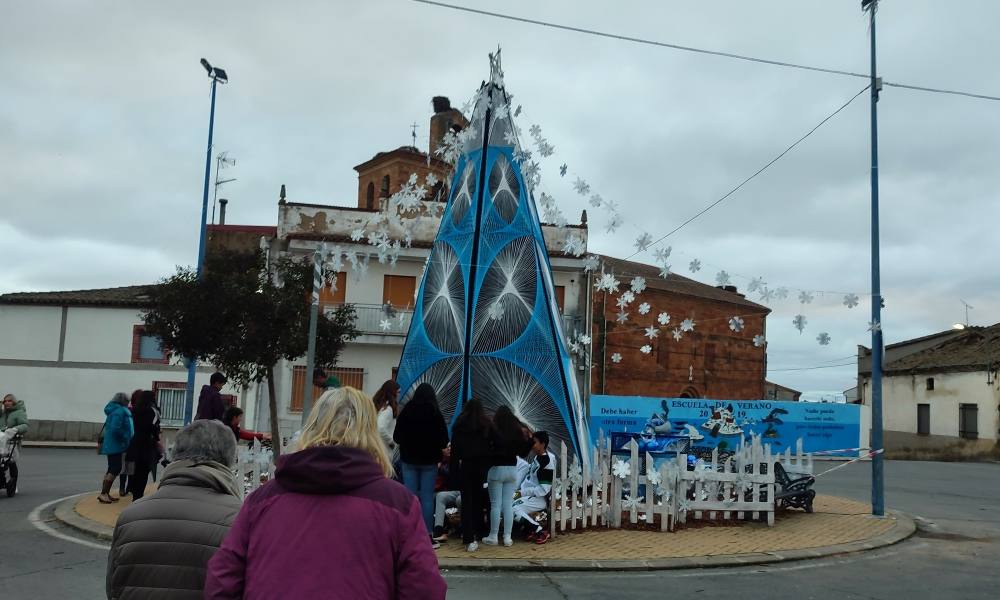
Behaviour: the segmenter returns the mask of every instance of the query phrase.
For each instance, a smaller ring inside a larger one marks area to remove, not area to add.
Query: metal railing
[[[161,388],[157,390],[157,398],[161,413],[161,427],[183,427],[186,401],[186,389]]]

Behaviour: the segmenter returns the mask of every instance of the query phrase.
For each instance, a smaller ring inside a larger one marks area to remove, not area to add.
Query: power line
[[[655,246],[704,214],[731,196],[752,180],[778,161],[799,144],[810,136],[823,125],[843,110],[866,91],[871,85],[867,85],[838,108],[784,150],[774,158],[720,198],[713,202],[666,234],[651,243],[649,247]],[[636,251],[623,260],[628,260],[638,255],[642,251]]]
[[[727,52],[704,49],[589,29],[494,12],[430,0],[411,0],[416,2],[480,15],[556,29],[641,44],[756,63],[850,77],[870,79],[870,75],[866,74],[767,59]],[[955,95],[987,100],[1000,101],[1000,97],[955,90],[910,85],[885,81],[882,85],[926,92]]]
[[[767,372],[776,372],[797,371],[812,370],[819,369],[840,367],[856,365],[856,362],[847,363],[821,366],[793,368],[773,369],[769,368]]]

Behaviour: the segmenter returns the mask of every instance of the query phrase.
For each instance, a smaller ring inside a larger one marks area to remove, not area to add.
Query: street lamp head
[[[224,69],[213,67],[205,58],[201,58],[200,62],[207,72],[208,76],[221,83],[228,83],[228,77],[226,72]]]
[[[201,64],[206,70],[210,77],[212,73],[212,67],[208,61],[204,58],[201,58],[200,61]]]

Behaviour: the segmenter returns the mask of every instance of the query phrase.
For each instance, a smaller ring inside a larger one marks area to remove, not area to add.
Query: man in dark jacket
[[[212,419],[222,421],[225,413],[226,405],[225,401],[222,399],[220,391],[227,381],[225,375],[220,372],[215,372],[211,376],[209,385],[204,385],[201,390],[195,420],[206,419]]]
[[[108,557],[106,588],[108,600],[123,598],[179,598],[201,599],[208,562],[225,537],[242,504],[239,486],[231,471],[236,459],[236,442],[230,429],[213,420],[199,420],[186,427],[177,434],[173,454],[174,459],[162,474],[159,490],[125,509],[119,517]]]

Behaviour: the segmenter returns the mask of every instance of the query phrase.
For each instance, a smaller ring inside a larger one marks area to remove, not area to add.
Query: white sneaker
[[[482,539],[482,543],[483,543],[487,545],[496,546],[499,544],[498,538],[496,537],[487,536]]]
[[[478,550],[479,546],[477,542],[473,542],[469,544],[468,543],[467,548],[466,547],[467,552],[474,552]]]
[[[504,537],[503,541],[503,545],[506,547],[510,547],[513,545],[513,541],[511,537]]]

